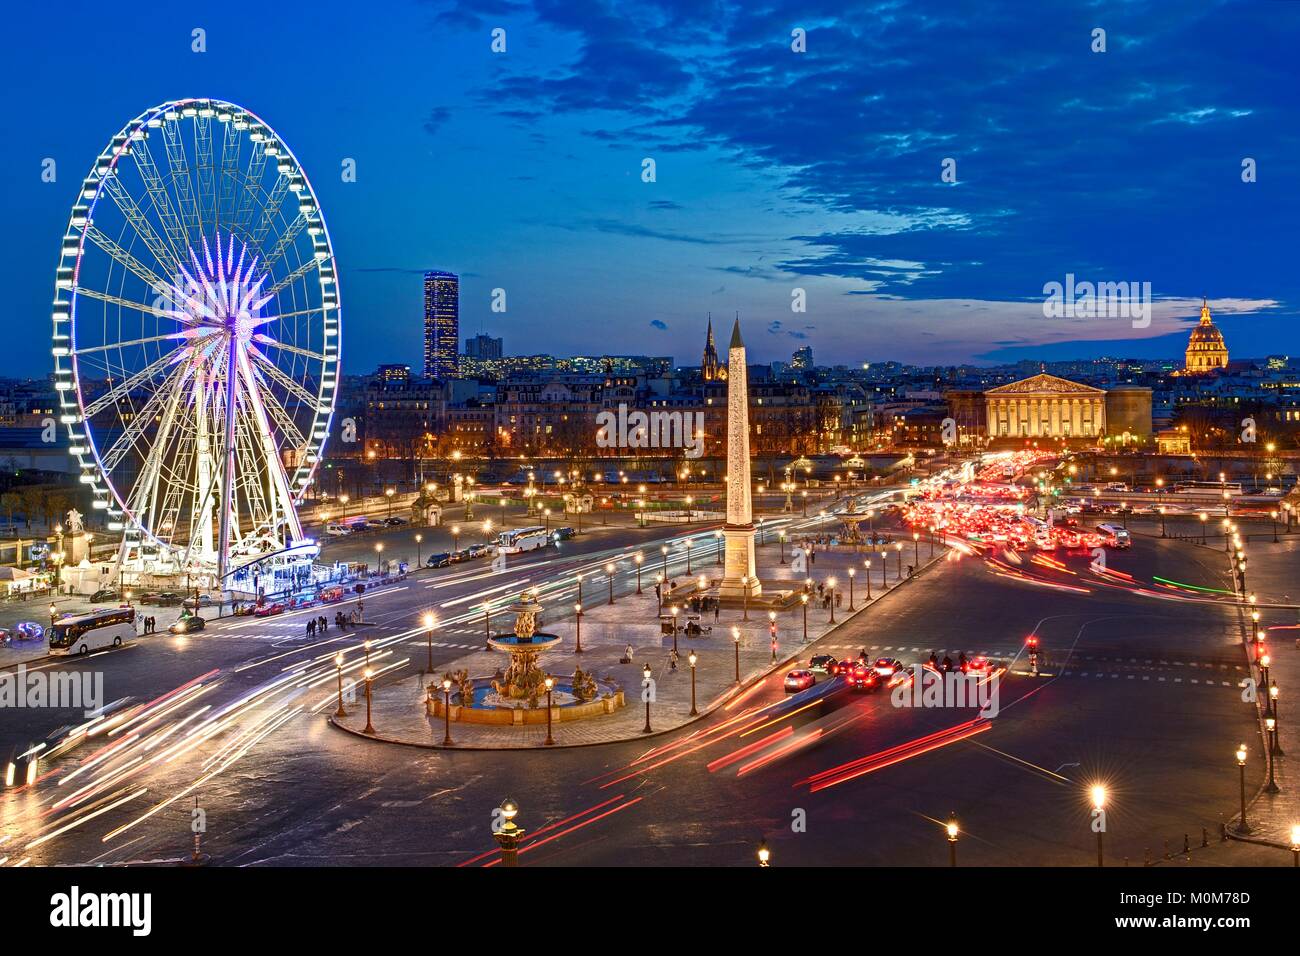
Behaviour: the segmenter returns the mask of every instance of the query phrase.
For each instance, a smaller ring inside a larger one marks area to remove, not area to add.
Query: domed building
[[[1203,299],[1199,323],[1192,331],[1186,351],[1184,375],[1208,374],[1227,367],[1229,355],[1223,335],[1213,323],[1207,301]]]

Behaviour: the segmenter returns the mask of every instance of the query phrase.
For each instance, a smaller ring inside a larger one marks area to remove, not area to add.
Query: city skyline
[[[105,24],[103,51],[126,29],[163,56],[167,75],[128,74],[65,123],[53,105],[75,95],[74,76],[50,68],[53,39],[38,31],[4,68],[8,87],[35,104],[26,148],[6,155],[0,192],[30,240],[9,248],[0,270],[23,322],[45,322],[59,232],[88,162],[126,118],[169,95],[222,95],[247,103],[291,136],[337,236],[344,310],[381,334],[350,336],[343,354],[353,372],[416,353],[419,276],[432,264],[461,274],[462,326],[509,338],[516,353],[583,354],[612,322],[629,353],[695,355],[703,315],[740,313],[763,328],[750,337],[753,359],[768,362],[807,342],[849,360],[995,364],[1020,357],[1175,356],[1196,320],[1202,294],[1242,355],[1295,350],[1296,291],[1280,238],[1294,215],[1291,105],[1278,94],[1280,62],[1251,43],[1259,28],[1284,41],[1297,32],[1297,18],[1281,7],[1188,6],[1172,18],[1154,5],[1082,8],[1046,21],[1007,5],[983,10],[978,25],[902,7],[885,35],[870,28],[879,10],[867,3],[842,12],[776,4],[741,18],[649,3],[628,17],[571,18],[549,4],[507,3],[486,17],[454,4],[400,7],[383,26],[362,24],[345,40],[329,34],[327,16],[306,24],[261,10],[261,32],[282,44],[286,76],[305,70],[321,55],[347,61],[351,69],[317,78],[321,97],[306,99],[231,69],[261,41],[208,24],[205,52],[192,53],[189,29],[148,21]],[[1042,315],[1043,286],[1069,274],[1093,281],[1150,281],[1153,293],[1151,325],[1135,329],[1123,320],[1048,320]],[[972,106],[993,96],[998,81],[1019,91],[983,122],[970,119]],[[41,360],[36,337],[18,342],[1,372]],[[1202,64],[1248,57],[1254,70],[1210,72]],[[506,53],[491,52],[491,29],[506,29]],[[1107,52],[1091,52],[1095,27],[1107,28]],[[790,50],[795,27],[806,30],[806,53]],[[421,55],[435,43],[441,58],[430,74]],[[940,62],[929,49],[942,45],[964,50]],[[795,289],[804,289],[807,312],[790,311]],[[56,161],[56,181],[41,181],[46,158]],[[1256,182],[1241,181],[1246,158],[1256,163]],[[646,158],[655,160],[655,182],[641,181]],[[945,159],[955,160],[954,183],[941,180]],[[497,289],[505,292],[505,312],[492,311]],[[354,160],[355,182],[338,171]]]

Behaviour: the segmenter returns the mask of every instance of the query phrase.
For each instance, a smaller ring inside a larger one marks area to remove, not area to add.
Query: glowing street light
[[[733,626],[732,631],[732,637],[735,655],[735,683],[740,684],[740,673],[739,651],[741,636],[739,627]]]
[[[432,656],[432,638],[435,619],[433,613],[426,613],[422,620],[426,633],[427,659],[425,673],[433,673]]]
[[[1090,791],[1094,814],[1094,819],[1103,813],[1107,795],[1104,787],[1100,785],[1093,785]],[[1095,824],[1097,835],[1097,863],[1098,867],[1104,866],[1103,844],[1104,825],[1099,822]]]
[[[952,815],[946,825],[946,834],[949,847],[950,867],[956,867],[957,863],[956,853],[956,849],[959,831],[957,822],[953,816]]]
[[[1250,833],[1246,815],[1246,769],[1247,748],[1243,742],[1237,750],[1235,755],[1239,767],[1240,787],[1240,819],[1236,829],[1239,833]]]

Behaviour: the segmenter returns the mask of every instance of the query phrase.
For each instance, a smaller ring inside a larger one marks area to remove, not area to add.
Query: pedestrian
[[[842,607],[842,592],[835,592],[835,603],[836,607]]]
[[[632,645],[629,644],[625,648],[624,658],[619,663],[630,663],[632,659],[633,653]]]
[[[306,633],[308,637],[315,637],[316,622],[313,618],[306,623]]]
[[[720,602],[716,600],[713,603],[713,608],[715,619],[715,624],[719,622],[720,606]]]
[[[670,651],[670,669],[674,672],[677,668],[678,656],[678,652],[675,648]]]

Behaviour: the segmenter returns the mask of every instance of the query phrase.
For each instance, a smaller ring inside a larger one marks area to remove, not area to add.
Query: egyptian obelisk
[[[724,574],[720,587],[720,596],[725,599],[744,599],[746,590],[751,598],[761,593],[761,586],[756,576],[755,553],[755,529],[752,518],[751,478],[746,352],[736,317],[728,352],[727,479],[727,519],[723,531],[725,542]]]

